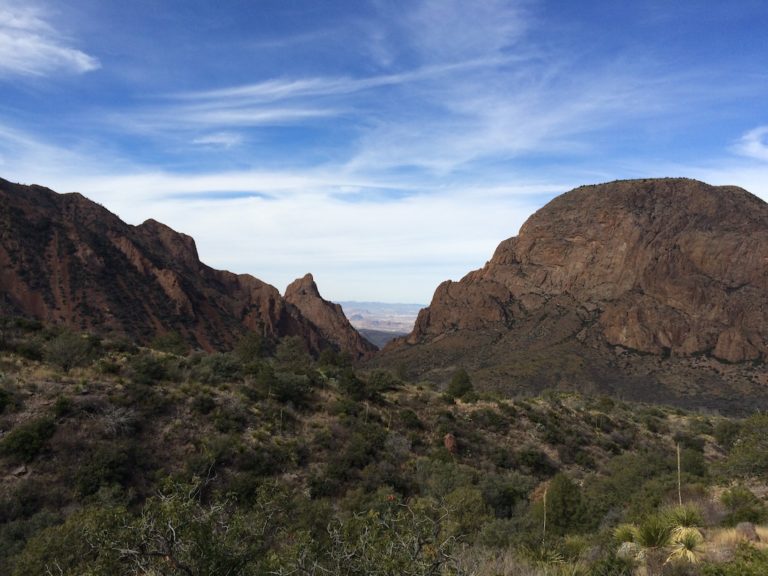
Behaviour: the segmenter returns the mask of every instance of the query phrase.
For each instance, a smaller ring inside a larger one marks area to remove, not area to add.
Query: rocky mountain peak
[[[425,357],[427,350],[453,343],[451,359],[460,360],[459,342],[463,339],[466,356],[472,353],[470,342],[507,342],[521,350],[536,350],[545,355],[570,341],[581,357],[593,355],[583,350],[621,350],[663,358],[709,358],[726,363],[765,362],[768,356],[768,204],[743,189],[731,186],[712,186],[695,180],[670,178],[621,181],[577,188],[554,199],[527,220],[517,236],[501,242],[490,261],[458,282],[445,282],[436,289],[431,305],[420,313],[413,333],[390,348],[389,353]],[[482,351],[484,367],[502,362],[486,349]]]
[[[297,298],[304,296],[309,296],[315,298],[321,298],[318,288],[311,273],[308,273],[291,283],[286,289],[285,294],[286,299]]]
[[[284,295],[285,301],[296,307],[302,315],[318,326],[322,334],[331,342],[335,343],[339,349],[351,352],[355,358],[363,358],[371,356],[377,349],[375,345],[371,344],[354,329],[346,317],[341,306],[322,298],[312,275],[308,274],[294,281],[287,287]]]

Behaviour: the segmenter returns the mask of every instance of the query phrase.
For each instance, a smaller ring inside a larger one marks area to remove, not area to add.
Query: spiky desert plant
[[[674,532],[672,539],[672,551],[668,557],[666,562],[682,562],[694,564],[699,562],[702,552],[701,547],[704,541],[703,535],[696,527],[685,527],[679,526]]]
[[[637,528],[635,539],[636,543],[646,549],[655,548],[662,548],[667,546],[671,543],[672,533],[672,528],[667,520],[659,515],[648,516]]]
[[[698,507],[690,504],[679,506],[675,506],[665,509],[662,514],[667,523],[672,526],[674,531],[680,528],[685,528],[698,527],[702,526],[704,521],[701,512]]]
[[[613,534],[615,540],[619,544],[627,542],[635,542],[637,537],[637,527],[632,524],[621,524],[615,527]]]

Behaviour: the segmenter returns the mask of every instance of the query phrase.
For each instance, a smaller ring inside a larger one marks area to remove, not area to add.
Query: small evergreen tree
[[[474,391],[474,389],[469,375],[465,369],[461,368],[455,372],[450,382],[445,394],[451,398],[457,398],[461,399],[465,398]]]

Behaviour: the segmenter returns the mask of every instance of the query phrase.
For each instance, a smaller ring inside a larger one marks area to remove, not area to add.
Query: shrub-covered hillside
[[[151,348],[138,348],[120,339],[102,339],[6,317],[0,326],[0,575],[65,574],[247,575],[276,574],[406,575],[681,574],[727,575],[768,573],[765,484],[768,467],[768,416],[757,414],[740,421],[657,406],[629,404],[605,397],[548,394],[535,398],[500,398],[478,395],[461,369],[443,391],[384,372],[360,372],[332,350],[312,359],[295,338],[274,342],[250,335],[228,354],[196,354],[172,333],[156,340]]]

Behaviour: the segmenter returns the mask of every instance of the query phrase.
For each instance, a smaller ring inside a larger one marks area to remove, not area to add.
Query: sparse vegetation
[[[3,374],[0,384],[0,463],[7,472],[0,485],[0,575],[55,574],[418,574],[551,576],[563,574],[628,575],[644,569],[656,574],[721,576],[764,574],[768,563],[763,542],[750,542],[730,525],[751,521],[763,536],[765,482],[761,462],[767,459],[763,415],[737,420],[555,392],[513,401],[479,398],[460,371],[446,393],[396,378],[389,373],[358,370],[332,350],[314,360],[294,338],[276,343],[246,337],[234,353],[188,355],[103,341],[97,348],[100,361],[64,367],[52,359],[19,352],[57,337],[38,326],[15,330],[0,355]],[[676,445],[681,445],[681,491],[678,497]],[[90,339],[70,333],[79,344]]]

